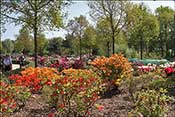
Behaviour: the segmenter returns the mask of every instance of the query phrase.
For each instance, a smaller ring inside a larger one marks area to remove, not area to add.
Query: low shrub
[[[62,70],[71,68],[76,69],[83,69],[85,65],[86,64],[82,61],[84,60],[69,60],[66,58],[61,58],[59,62],[59,60],[57,60],[52,64],[48,67],[52,67],[57,69],[59,69],[57,70],[61,72]]]
[[[135,93],[135,108],[129,115],[132,117],[138,117],[142,116],[147,117],[145,116],[150,117],[164,117],[166,112],[167,112],[167,105],[168,103],[171,99],[172,98],[166,95],[167,91],[166,90],[161,88],[159,91],[153,90],[146,90],[140,91]]]
[[[1,104],[0,108],[0,112],[5,113],[9,113],[17,111],[23,107],[24,107],[25,103],[27,100],[31,95],[30,91],[27,87],[21,86],[12,85],[4,82],[0,82],[0,106]]]
[[[20,72],[22,73],[18,74],[14,74],[9,77],[12,82],[14,82],[15,85],[20,86],[25,86],[29,88],[30,88],[31,91],[34,92],[40,91],[44,85],[49,85],[53,84],[50,82],[54,82],[59,76],[58,75],[58,71],[56,69],[52,68],[45,68],[47,67],[39,68],[34,68],[30,67]]]
[[[21,74],[19,73],[25,69],[16,69],[14,70],[8,71],[3,73],[3,75],[5,75],[7,77],[13,74]]]
[[[97,58],[91,62],[90,63],[93,67],[94,65],[94,71],[96,71],[103,79],[103,81],[107,82],[107,85],[108,83],[110,88],[113,85],[117,85],[117,86],[119,85],[121,80],[125,78],[131,78],[131,70],[132,68],[130,62],[126,59],[128,58],[123,57],[123,55],[122,54],[116,55],[118,54],[116,54],[112,55],[112,56],[108,58],[104,57]]]
[[[99,97],[99,92],[102,91],[101,82],[101,80],[93,71],[89,70],[82,70],[72,69],[62,70],[62,74],[60,78],[56,80],[57,81],[53,84],[54,88],[53,94],[51,96],[51,100],[52,106],[56,107],[58,109],[59,115],[68,116],[87,116],[88,113],[90,108],[92,107]]]

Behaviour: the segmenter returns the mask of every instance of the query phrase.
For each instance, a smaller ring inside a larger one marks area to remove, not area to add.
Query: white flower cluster
[[[175,65],[175,61],[173,62],[171,62],[159,65],[161,68],[174,67]]]

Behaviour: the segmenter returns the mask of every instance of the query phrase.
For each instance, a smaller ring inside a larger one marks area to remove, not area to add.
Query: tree
[[[100,54],[102,55],[106,55],[109,56],[110,54],[110,49],[111,51],[110,47],[110,44],[112,40],[109,39],[111,38],[109,34],[110,34],[110,25],[108,21],[106,20],[108,19],[102,18],[98,20],[96,26],[96,38],[97,46],[100,50]]]
[[[94,27],[90,25],[88,26],[87,27],[84,31],[83,40],[82,46],[83,44],[84,49],[87,49],[89,54],[89,55],[93,53],[92,52],[96,50],[97,48],[96,35],[96,31]]]
[[[0,41],[0,54],[4,53],[3,52],[3,47],[1,39]]]
[[[61,48],[63,39],[61,37],[57,37],[55,38],[49,39],[47,49],[49,52],[49,53],[53,54],[52,53],[61,55]]]
[[[76,38],[73,33],[71,34],[70,32],[65,35],[65,40],[63,40],[62,45],[62,54],[66,54],[70,55],[74,54],[74,55],[78,54],[77,55],[80,53],[76,51],[80,48],[76,48],[78,47],[77,43],[74,44],[74,40],[76,42],[77,41]]]
[[[6,21],[3,15],[1,14],[5,11],[2,10],[2,5],[0,0],[0,39],[1,41],[1,36],[4,31],[5,33],[5,26],[4,26]]]
[[[37,39],[38,47],[37,45],[38,49],[37,47],[38,53],[39,55],[43,55],[45,53],[48,42],[48,41],[45,36],[44,34],[40,33],[39,33],[37,38],[39,39]]]
[[[22,24],[22,25],[31,29],[33,33],[34,39],[34,44],[35,62],[35,67],[37,67],[37,39],[38,31],[41,31],[45,29],[55,29],[61,27],[63,23],[62,22],[62,17],[61,10],[66,4],[67,6],[67,2],[62,0],[3,0],[1,1],[2,7],[2,11],[5,11],[1,13],[4,17],[17,24],[17,25]]]
[[[160,34],[159,36],[160,40],[160,45],[162,58],[164,55],[164,51],[165,49],[163,48],[166,48],[166,55],[168,55],[169,48],[170,49],[174,50],[173,49],[173,36],[174,38],[173,33],[174,17],[175,11],[172,11],[174,10],[169,8],[169,7],[165,7],[161,6],[157,8],[155,12],[159,22],[160,28]]]
[[[140,50],[140,54],[141,60],[143,57],[143,50],[145,49],[146,52],[149,53],[149,49],[148,49],[151,44],[150,43],[151,41],[156,40],[159,33],[159,27],[157,18],[152,14],[151,13],[147,7],[142,4],[140,5],[129,4],[131,5],[129,11],[128,9],[127,17],[127,19],[126,17],[128,23],[127,24],[125,35],[127,36],[128,40],[128,46],[131,48],[135,48],[137,50],[141,49]]]
[[[2,46],[4,47],[2,47],[5,54],[11,54],[12,53],[14,49],[14,45],[11,39],[4,39],[6,40],[2,41]]]
[[[32,52],[33,50],[33,43],[32,45],[33,41],[32,36],[30,34],[28,30],[29,29],[23,28],[19,31],[19,35],[16,36],[16,39],[14,44],[15,48],[14,46],[15,52],[20,53],[25,49],[25,53]]]
[[[79,54],[81,60],[82,48],[82,39],[84,31],[88,25],[88,21],[87,21],[85,16],[81,15],[78,17],[76,17],[72,20],[70,20],[67,27],[68,33],[72,33],[72,35],[79,39]]]
[[[115,38],[118,33],[122,30],[126,23],[125,20],[126,15],[125,10],[127,6],[127,1],[115,0],[101,0],[97,1],[89,2],[89,6],[91,10],[91,17],[95,19],[106,18],[108,22],[110,25],[110,33],[112,41],[112,52],[114,55],[115,51]]]

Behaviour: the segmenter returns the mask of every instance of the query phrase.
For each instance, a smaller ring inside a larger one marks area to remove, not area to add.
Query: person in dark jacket
[[[25,58],[23,54],[19,57],[19,58],[20,70],[24,65]]]
[[[6,55],[4,59],[3,58],[4,70],[6,72],[12,70],[12,60],[10,56],[11,55]]]

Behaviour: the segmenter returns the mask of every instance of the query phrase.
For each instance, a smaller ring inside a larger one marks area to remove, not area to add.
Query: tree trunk
[[[140,39],[140,57],[142,61],[143,58],[143,37],[141,32]]]
[[[113,30],[112,35],[112,52],[114,55],[115,51],[115,32]]]
[[[161,57],[164,57],[164,48],[163,45],[164,47],[163,40],[163,32],[162,34],[163,30],[163,26],[161,22],[160,23],[160,35],[159,33],[160,41],[160,47],[161,53]]]
[[[34,18],[35,16],[34,23],[34,49],[35,63],[35,67],[39,66],[38,65],[37,56],[38,56],[37,51],[37,33],[38,29],[37,24],[37,14],[36,1],[35,3],[35,11]]]
[[[80,53],[79,51],[80,61],[81,59],[81,55],[82,51],[81,44],[81,35],[79,40],[80,44],[79,47],[80,45]]]
[[[169,50],[168,45],[168,29],[166,24],[165,26],[165,40],[166,38],[165,45],[166,53],[166,57],[170,56],[169,55],[169,53],[168,48]]]
[[[107,45],[107,54],[108,58],[110,54],[110,44],[109,46],[110,42],[108,40]]]
[[[173,55],[175,58],[175,36],[173,36],[174,42],[173,44],[174,48],[173,46],[173,51],[174,55]],[[174,16],[174,30],[173,35],[175,35],[175,13]]]

